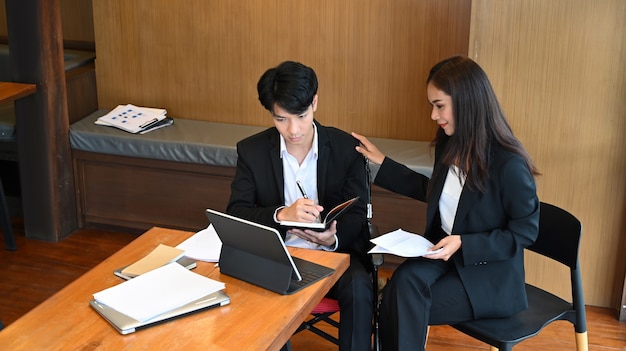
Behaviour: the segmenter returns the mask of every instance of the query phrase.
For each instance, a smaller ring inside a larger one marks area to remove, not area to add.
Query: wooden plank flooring
[[[60,243],[48,243],[24,238],[23,226],[19,218],[13,218],[13,226],[15,231],[18,250],[13,252],[0,249],[0,313],[0,318],[6,326],[14,321],[67,284],[134,239],[136,235],[132,234],[90,229],[79,231]],[[626,324],[619,323],[616,318],[616,311],[606,308],[588,307],[588,334],[590,351],[626,351]],[[538,336],[517,345],[516,351],[544,350],[549,351],[574,350],[575,346],[573,327],[567,322],[556,322],[547,328]],[[431,327],[427,350],[434,351],[489,350],[487,346],[468,337],[447,326]],[[337,347],[308,331],[304,331],[291,338],[293,351],[314,351],[337,350]],[[333,330],[328,326],[326,330]]]

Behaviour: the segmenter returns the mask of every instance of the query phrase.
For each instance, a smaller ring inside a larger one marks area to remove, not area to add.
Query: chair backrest
[[[568,212],[555,206],[541,202],[540,207],[539,234],[536,242],[527,249],[554,260],[569,267],[571,282],[571,302],[540,288],[527,283],[526,289],[528,297],[529,308],[508,318],[486,319],[473,320],[453,325],[454,328],[470,336],[492,345],[492,349],[508,350],[521,341],[536,335],[546,326],[556,320],[567,320],[575,325],[577,350],[588,350],[586,316],[581,275],[579,267],[578,253],[582,231],[582,226],[579,220]]]
[[[556,206],[541,202],[540,208],[539,235],[535,243],[527,248],[530,250],[553,259],[576,270],[578,266],[578,255],[582,230],[581,222],[574,216],[568,212]]]

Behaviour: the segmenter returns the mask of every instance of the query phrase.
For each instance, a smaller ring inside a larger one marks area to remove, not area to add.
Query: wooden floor
[[[0,250],[0,318],[7,326],[59,290],[64,286],[131,241],[137,236],[131,234],[98,230],[81,230],[60,243],[50,243],[25,239],[20,220],[14,218],[13,222],[18,248],[15,252]],[[626,324],[619,323],[616,318],[616,312],[608,308],[587,307],[589,351],[626,351]],[[517,345],[515,351],[536,350],[554,351],[575,350],[575,345],[573,327],[567,322],[556,322],[547,328],[538,336]],[[431,327],[427,351],[489,350],[487,346],[468,337],[447,326]],[[292,337],[291,341],[293,350],[313,350],[317,351],[336,350],[335,346],[308,331],[304,331]]]

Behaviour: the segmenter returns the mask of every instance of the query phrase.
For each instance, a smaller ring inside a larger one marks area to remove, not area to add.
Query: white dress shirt
[[[298,163],[297,159],[288,152],[284,138],[280,134],[280,155],[283,165],[284,190],[285,206],[287,207],[303,196],[297,184],[298,180],[301,183],[308,198],[318,204],[317,177],[318,143],[318,135],[316,127],[314,123],[314,137],[312,146],[301,164]],[[288,232],[285,239],[285,244],[288,246],[312,249],[321,249],[329,251],[334,251],[338,245],[338,240],[335,234],[335,243],[334,247],[327,247],[307,241],[299,237]]]
[[[452,234],[452,231],[457,210],[459,201],[466,178],[466,174],[460,174],[460,169],[452,164],[448,171],[439,202],[439,207],[442,230],[449,235]]]

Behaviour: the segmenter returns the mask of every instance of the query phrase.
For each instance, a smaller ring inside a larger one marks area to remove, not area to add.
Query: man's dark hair
[[[258,97],[260,102],[268,111],[272,112],[275,104],[292,114],[300,114],[307,110],[312,103],[317,92],[318,86],[317,76],[313,69],[297,62],[289,61],[285,61],[276,67],[268,70],[262,75],[257,84]]]

